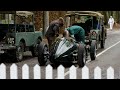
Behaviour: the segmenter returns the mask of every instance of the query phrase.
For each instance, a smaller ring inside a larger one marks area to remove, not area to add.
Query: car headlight
[[[9,38],[7,39],[8,43],[9,44],[14,44],[14,38]]]
[[[87,36],[85,38],[85,42],[88,43],[90,38],[91,37]]]
[[[97,34],[94,30],[91,34],[91,38],[94,39],[96,39],[97,35]]]

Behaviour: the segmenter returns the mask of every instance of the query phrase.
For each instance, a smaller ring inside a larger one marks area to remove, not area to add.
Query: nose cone
[[[69,43],[67,42],[70,42],[65,39],[63,39],[59,44],[59,45],[55,54],[55,59],[59,57],[59,56],[63,54],[71,48],[73,47],[73,44],[68,45]]]

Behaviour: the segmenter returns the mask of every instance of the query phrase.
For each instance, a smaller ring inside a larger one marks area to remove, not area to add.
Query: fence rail
[[[64,66],[60,65],[56,70],[57,70],[57,78],[53,78],[53,67],[50,65],[49,65],[45,67],[45,79],[65,79],[65,70]],[[18,79],[18,66],[16,64],[12,64],[10,67],[10,79]],[[37,63],[33,68],[33,78],[36,79],[41,79],[41,76],[42,72],[41,68]],[[69,69],[67,73],[68,74],[69,72],[69,79],[77,79],[77,66],[76,68],[73,64]],[[25,63],[22,67],[22,79],[29,79],[30,76],[29,73],[30,75],[29,70],[29,66],[26,64]],[[6,79],[6,74],[7,76],[6,69],[6,65],[2,63],[0,66],[0,79]],[[82,78],[80,79],[90,79],[89,74],[89,68],[86,66],[85,65],[82,69],[81,76],[82,74]],[[102,79],[102,74],[101,76],[102,72],[101,74],[101,68],[97,66],[98,67],[94,68],[94,79]],[[114,69],[111,67],[110,66],[107,70],[107,79],[114,79]]]

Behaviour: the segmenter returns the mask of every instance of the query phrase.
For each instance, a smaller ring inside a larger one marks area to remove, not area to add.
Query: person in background
[[[108,21],[109,27],[110,25],[110,30],[114,29],[113,28],[114,23],[114,19],[111,15]]]
[[[60,18],[51,22],[47,28],[45,35],[45,36],[48,41],[49,49],[50,55],[51,53],[52,49],[51,51],[52,48],[52,45],[55,40],[59,35],[59,33],[64,24],[64,20],[61,16]],[[46,65],[51,64],[50,60],[47,60]]]
[[[76,39],[76,41],[81,43],[85,43],[85,31],[82,27],[77,25],[75,25],[68,27],[64,32],[64,37],[65,35],[68,39],[69,36]]]
[[[51,22],[45,34],[46,39],[47,38],[49,46],[49,50],[51,50],[51,46],[54,41],[55,41],[56,37],[58,37],[59,36],[60,28],[63,27],[64,23],[64,20],[61,16],[60,18]]]

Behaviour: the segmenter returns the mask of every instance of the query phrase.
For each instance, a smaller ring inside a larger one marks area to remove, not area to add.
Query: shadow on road
[[[6,54],[2,54],[1,56],[0,54],[0,63],[18,63],[16,62],[15,62],[14,58]],[[24,56],[22,61],[30,60],[32,57],[33,59],[33,57],[29,55],[30,56],[26,55],[28,56]]]
[[[77,66],[77,64],[69,63],[60,63],[55,65],[51,64],[51,67],[52,65],[53,69],[57,69],[61,64],[64,68],[70,68],[72,65]]]

